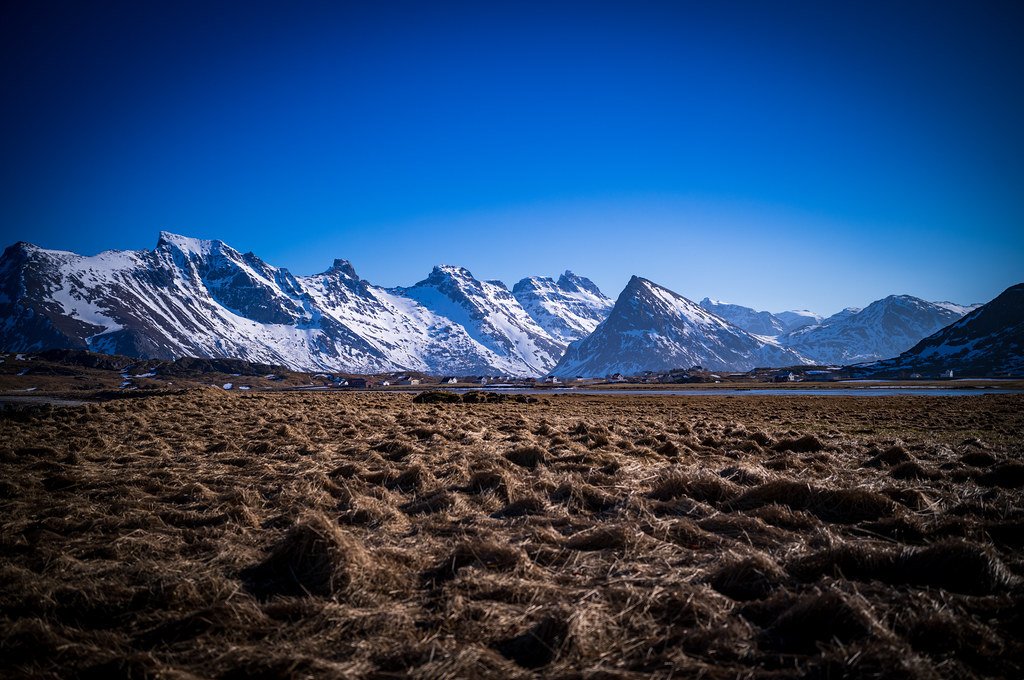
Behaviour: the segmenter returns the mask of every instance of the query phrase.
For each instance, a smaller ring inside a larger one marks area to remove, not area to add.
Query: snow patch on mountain
[[[808,310],[787,310],[789,311],[778,312],[773,315],[783,324],[783,332],[788,333],[803,327],[820,323],[824,316]]]
[[[977,309],[983,306],[983,303],[975,303],[968,305],[963,305],[947,301],[936,301],[931,303],[933,304],[958,314],[964,316]]]

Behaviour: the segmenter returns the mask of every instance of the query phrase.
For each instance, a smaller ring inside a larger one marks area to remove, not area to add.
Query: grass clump
[[[1018,582],[1018,578],[1012,575],[991,550],[961,540],[949,539],[925,547],[896,549],[865,543],[848,543],[795,560],[787,569],[801,580],[811,581],[824,576],[862,581],[879,581],[887,584],[938,588],[957,593],[983,595],[998,592]]]
[[[804,510],[827,522],[852,523],[868,520],[875,520],[895,513],[895,505],[892,500],[881,494],[865,489],[837,489],[813,486],[809,484],[788,480],[775,480],[745,492],[729,504],[731,508],[737,510],[749,510],[771,504],[783,505],[796,510]]]
[[[708,577],[708,584],[717,591],[733,599],[741,601],[763,599],[788,580],[784,571],[773,561],[763,555],[756,555],[728,562],[717,569]]]
[[[529,469],[535,469],[546,462],[547,456],[546,451],[538,446],[525,446],[510,450],[505,454],[505,458],[516,465]]]
[[[439,404],[462,403],[462,397],[458,394],[453,392],[442,390],[432,390],[422,392],[413,397],[413,403],[420,404]]]
[[[371,562],[362,545],[324,515],[314,514],[292,527],[280,541],[273,546],[263,561],[242,571],[241,577],[247,589],[257,597],[263,599],[275,596],[315,596],[333,598],[341,598],[350,593],[371,568]]]
[[[776,443],[773,448],[777,451],[783,452],[810,453],[818,452],[824,450],[825,446],[823,442],[815,436],[809,434],[798,438],[791,438],[783,439]]]
[[[872,632],[872,620],[861,606],[851,603],[849,599],[835,592],[826,591],[806,595],[798,599],[767,628],[763,635],[763,643],[770,649],[787,653],[809,653],[815,651],[820,644],[839,643],[848,643],[867,638]]]

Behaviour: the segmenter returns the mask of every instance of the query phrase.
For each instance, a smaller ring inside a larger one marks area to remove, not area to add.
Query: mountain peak
[[[469,270],[463,267],[454,265],[441,264],[434,266],[431,273],[431,277],[437,276],[447,278],[470,279],[476,279]]]
[[[339,274],[348,278],[357,279],[359,278],[352,264],[348,260],[344,259],[336,258],[329,269],[324,273],[333,274]]]
[[[24,254],[29,254],[43,250],[39,246],[25,241],[19,241],[5,248],[4,255],[7,256],[17,253]]]
[[[523,278],[513,285],[512,293],[516,295],[523,294],[530,290],[537,291],[556,285],[554,280],[549,277],[537,276],[529,276]]]
[[[632,275],[619,297],[620,299],[642,293],[644,291],[655,291],[659,289],[667,290],[651,281],[642,277],[636,275]]]
[[[647,370],[659,371],[696,365],[706,366],[714,370],[748,370],[756,366],[774,365],[781,366],[802,363],[802,357],[743,330],[701,307],[689,299],[651,281],[635,275],[630,278],[606,320],[587,337],[569,347],[552,374],[563,376],[600,376],[615,373],[633,375]]]
[[[567,269],[559,277],[556,285],[566,291],[584,291],[600,297],[605,297],[600,290],[590,279],[578,275]]]
[[[163,230],[159,232],[157,248],[170,249],[176,250],[188,254],[195,254],[201,256],[206,255],[216,247],[224,245],[223,241],[217,240],[208,240],[189,237]]]

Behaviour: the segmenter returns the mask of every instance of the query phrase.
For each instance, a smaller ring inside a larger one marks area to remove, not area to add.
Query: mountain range
[[[590,281],[567,272],[555,283],[544,286],[544,295],[527,293],[538,288],[525,280],[518,285],[531,309],[545,310],[538,323],[502,283],[476,280],[465,268],[439,265],[423,280],[408,288],[383,289],[360,278],[348,261],[338,259],[323,273],[302,277],[270,265],[251,253],[241,253],[219,240],[199,240],[162,231],[155,250],[104,252],[90,257],[21,243],[9,247],[0,259],[0,346],[17,352],[69,347],[138,357],[172,359],[180,356],[231,357],[307,370],[330,370],[369,373],[402,370],[457,374],[542,375],[555,365],[570,341],[597,324],[611,304]],[[578,330],[546,330],[554,316]]]
[[[107,251],[89,257],[18,242],[0,256],[0,348],[15,351],[73,348],[145,358],[172,359],[183,356],[242,359],[300,369],[364,373],[419,371],[430,374],[536,376],[548,374],[598,376],[701,365],[714,370],[746,370],[753,367],[804,364],[843,364],[892,358],[975,309],[946,302],[931,303],[909,296],[891,296],[860,310],[851,308],[827,318],[802,310],[774,314],[705,299],[699,304],[645,279],[634,276],[613,303],[592,281],[568,271],[556,278],[527,276],[510,289],[501,282],[479,280],[463,267],[440,265],[412,287],[381,288],[359,277],[350,262],[338,258],[324,273],[300,277],[216,240],[199,240],[162,231],[155,249],[138,251]]]
[[[891,295],[862,308],[848,307],[825,319],[805,311],[774,314],[742,306],[705,299],[701,301],[700,306],[753,334],[768,336],[781,346],[787,347],[818,364],[841,366],[893,357],[910,348],[918,341],[958,320],[981,305],[960,305],[948,302],[929,302],[910,295]]]
[[[858,374],[868,377],[907,377],[911,374],[936,375],[953,370],[953,375],[986,376],[1004,375],[1011,376],[1024,376],[1024,284],[1018,284],[1009,288],[990,302],[971,311],[962,318],[921,341],[895,358],[856,367]]]

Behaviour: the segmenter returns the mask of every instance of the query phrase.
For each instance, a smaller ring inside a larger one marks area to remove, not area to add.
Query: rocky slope
[[[474,341],[507,360],[508,372],[520,375],[539,375],[554,367],[566,345],[550,335],[533,320],[519,302],[500,281],[478,281],[466,268],[444,265],[434,268],[428,277],[411,287],[393,289],[393,293],[461,326]]]

